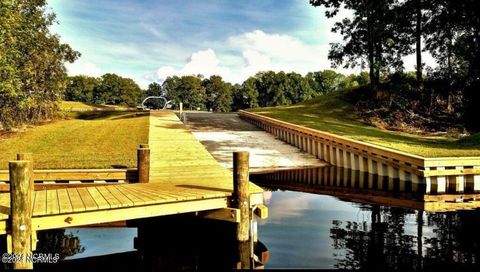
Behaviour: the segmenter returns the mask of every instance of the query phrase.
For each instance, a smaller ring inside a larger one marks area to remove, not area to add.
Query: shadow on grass
[[[110,166],[113,168],[116,169],[126,169],[129,167],[126,165],[121,165],[115,164]]]
[[[89,111],[87,112],[76,112],[73,116],[73,118],[81,120],[103,120],[107,119],[116,120],[125,119],[136,118],[148,115],[148,112],[126,111]]]

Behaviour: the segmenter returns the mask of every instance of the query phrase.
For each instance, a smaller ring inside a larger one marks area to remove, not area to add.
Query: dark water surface
[[[286,190],[282,184],[266,183],[254,178],[259,183],[264,183],[266,190],[264,196],[269,209],[269,218],[258,222],[259,239],[266,245],[270,253],[270,259],[265,268],[328,268],[376,270],[380,271],[393,270],[402,271],[447,269],[457,271],[469,270],[480,271],[480,210],[458,210],[446,212],[437,212],[389,206],[384,204],[372,204],[357,200],[365,196],[366,192],[343,192],[342,197]],[[68,260],[115,253],[135,251],[133,247],[133,239],[137,234],[137,228],[114,228],[110,229],[74,229],[58,231],[56,235],[60,237],[70,237],[68,242],[59,242],[69,250],[64,250],[64,257]],[[200,247],[200,251],[213,251],[214,255],[220,259],[227,254],[222,249],[212,248],[207,237]],[[186,262],[194,261],[195,265],[179,265],[187,269],[195,268],[199,261],[196,257]],[[185,249],[195,245],[183,244]],[[51,241],[53,236],[47,239]]]

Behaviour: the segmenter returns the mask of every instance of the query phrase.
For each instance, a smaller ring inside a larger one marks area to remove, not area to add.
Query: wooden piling
[[[137,150],[137,163],[138,179],[138,183],[147,183],[149,182],[150,162],[150,149],[148,145],[149,144],[141,144],[139,148]]]
[[[29,258],[31,257],[32,213],[32,193],[30,185],[31,181],[33,178],[32,163],[30,161],[20,160],[9,162],[10,189],[11,217],[12,252],[23,257],[13,264],[13,269],[33,269],[33,264]]]
[[[251,256],[251,252],[249,244],[250,228],[250,218],[249,195],[249,152],[233,152],[233,201],[234,207],[240,209],[240,221],[237,225],[236,237],[239,244],[239,251],[241,266],[242,269],[250,269],[252,263]]]
[[[33,154],[31,153],[18,153],[17,156],[17,160],[23,160],[30,161],[30,170],[29,168],[30,173],[34,173],[33,172],[33,167],[34,169],[33,162]],[[34,191],[34,175],[32,174],[30,180],[30,182],[29,187],[32,192]],[[33,193],[32,196],[33,198]],[[33,199],[32,200],[33,202]]]

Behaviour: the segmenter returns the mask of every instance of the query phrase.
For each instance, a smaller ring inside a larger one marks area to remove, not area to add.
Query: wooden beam
[[[259,204],[254,211],[255,215],[257,215],[260,219],[264,219],[268,218],[268,207],[263,204]]]
[[[433,170],[429,170],[424,172],[424,177],[439,176],[446,176],[467,175],[479,175],[480,173],[480,169],[478,168],[463,168],[463,169],[457,166],[456,169],[445,169],[441,170],[439,169]]]
[[[114,222],[124,220],[136,219],[175,214],[209,210],[223,208],[227,208],[227,197],[217,198],[198,200],[164,203],[151,205],[121,208],[105,210],[98,210],[58,215],[50,215],[32,218],[32,225],[34,230],[42,230],[60,228],[72,227],[102,223]]]
[[[240,221],[240,211],[239,209],[231,208],[224,208],[220,209],[212,210],[200,212],[196,215],[199,217],[210,219],[225,221],[231,222],[234,223],[239,223]]]
[[[56,169],[34,170],[34,180],[39,181],[73,180],[136,180],[137,170],[136,168],[128,168],[126,169]],[[0,170],[0,181],[9,181],[8,170]]]

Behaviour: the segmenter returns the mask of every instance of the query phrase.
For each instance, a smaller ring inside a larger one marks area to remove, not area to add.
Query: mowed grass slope
[[[0,169],[7,169],[9,160],[13,160],[18,152],[30,152],[34,154],[35,169],[60,169],[93,168],[136,167],[136,150],[140,143],[148,143],[148,137],[149,117],[148,113],[126,112],[82,112],[80,113],[71,113],[72,119],[57,121],[28,129],[24,132],[18,132],[0,135]]]
[[[402,151],[427,157],[462,156],[480,156],[480,134],[472,135],[459,140],[455,138],[443,136],[422,136],[393,131],[384,130],[373,127],[361,122],[360,117],[355,114],[352,105],[343,98],[349,93],[339,92],[322,96],[296,105],[264,108],[250,110],[253,112],[270,117],[319,130],[328,132],[354,139],[380,145]]]
[[[62,101],[58,103],[61,110],[68,110],[66,111],[73,110],[93,110],[97,109],[108,110],[123,109],[127,109],[128,107],[127,106],[117,105],[100,105],[83,102],[75,101]]]

